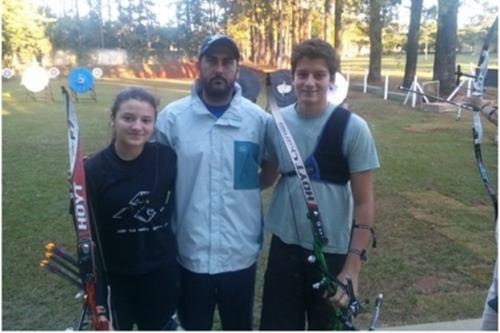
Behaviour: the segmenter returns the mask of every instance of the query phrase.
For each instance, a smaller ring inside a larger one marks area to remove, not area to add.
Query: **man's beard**
[[[234,86],[235,80],[229,81],[222,77],[217,77],[213,78],[208,81],[204,79],[201,80],[202,88],[207,96],[211,99],[216,100],[223,100],[228,98],[232,93]],[[216,85],[215,85],[214,81],[221,80],[225,83]]]

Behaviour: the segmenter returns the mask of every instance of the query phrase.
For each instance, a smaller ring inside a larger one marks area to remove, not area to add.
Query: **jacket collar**
[[[230,106],[219,119],[218,118],[216,124],[238,127],[242,126],[242,117],[240,113],[239,107],[242,101],[242,89],[240,85],[235,81],[234,88],[235,93],[230,101]],[[199,79],[194,81],[194,82],[191,88],[191,94],[193,106],[192,110],[200,114],[213,116],[207,109],[204,104],[200,97],[201,89]]]

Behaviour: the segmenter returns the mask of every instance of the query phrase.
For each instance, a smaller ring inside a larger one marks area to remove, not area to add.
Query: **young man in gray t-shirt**
[[[317,170],[309,175],[322,219],[324,232],[329,241],[323,250],[328,270],[343,283],[350,279],[356,295],[362,259],[370,241],[374,217],[373,170],[380,166],[374,142],[367,123],[360,117],[328,101],[327,94],[338,67],[335,51],[328,43],[318,39],[312,39],[299,44],[292,53],[292,66],[293,84],[297,98],[296,104],[279,110],[296,144],[306,168]],[[273,234],[265,280],[260,330],[330,330],[332,307],[344,308],[350,303],[349,295],[340,287],[334,295],[316,291],[311,286],[322,279],[316,266],[307,263],[307,258],[313,251],[315,239],[303,193],[285,144],[279,133],[276,124],[272,123],[267,131],[271,141],[266,159],[276,162],[281,177],[274,190],[269,211],[265,220],[265,229]]]

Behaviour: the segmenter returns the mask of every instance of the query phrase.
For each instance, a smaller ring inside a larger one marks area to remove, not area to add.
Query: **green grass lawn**
[[[400,55],[390,56],[384,56],[382,59],[382,67],[381,76],[389,75],[391,77],[402,79],[405,68],[406,55],[404,53]],[[358,56],[356,57],[342,59],[342,71],[344,75],[350,72],[351,75],[355,77],[362,77],[368,68],[369,58],[368,56]],[[434,59],[433,54],[429,54],[427,58],[421,54],[418,56],[417,67],[417,75],[419,79],[428,81],[432,79],[433,73],[433,65]],[[462,71],[467,73],[471,64],[475,67],[479,59],[479,54],[465,54],[459,53],[456,58],[456,65],[460,65]],[[490,54],[489,64],[488,68],[498,68],[498,54]]]
[[[375,174],[377,248],[369,250],[369,260],[364,266],[360,284],[360,297],[373,299],[379,293],[384,293],[385,299],[380,319],[381,326],[388,326],[479,317],[490,281],[496,252],[494,232],[493,210],[478,173],[474,158],[471,135],[471,115],[465,112],[458,123],[451,113],[424,113],[395,102],[351,91],[348,100],[351,110],[363,116],[368,122],[375,138],[382,166]],[[67,157],[67,135],[62,100],[58,87],[66,82],[61,79],[51,83],[56,101],[31,101],[16,80],[4,81],[2,94],[3,150],[3,255],[2,286],[3,330],[62,330],[76,322],[80,312],[80,302],[74,299],[76,289],[57,277],[44,272],[38,265],[43,256],[44,245],[51,240],[74,254],[75,236],[71,220],[68,214]],[[109,108],[116,93],[125,86],[136,85],[147,87],[161,98],[161,106],[189,93],[188,81],[158,80],[123,80],[99,80],[96,85],[98,103],[84,97],[76,106],[79,117],[84,154],[92,153],[108,144],[110,138]],[[483,156],[493,184],[497,181],[497,147],[491,143],[496,129],[484,120]],[[267,240],[259,261],[255,309],[255,329],[259,320],[263,275],[268,249]],[[357,322],[361,328],[366,328],[369,314],[361,314]],[[265,206],[269,202],[270,190],[263,193]],[[264,105],[265,101],[262,96],[259,102]]]

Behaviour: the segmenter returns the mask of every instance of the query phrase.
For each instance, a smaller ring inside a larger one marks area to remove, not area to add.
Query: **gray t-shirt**
[[[307,210],[301,187],[296,177],[281,177],[274,190],[270,207],[265,217],[265,229],[279,237],[282,241],[288,244],[296,244],[308,249],[313,249],[313,239],[311,222],[307,219]],[[353,202],[350,184],[342,185],[316,181],[312,181],[314,191],[324,226],[326,236],[329,241],[324,250],[329,253],[347,253],[350,238],[352,223]],[[348,161],[350,173],[372,170],[380,166],[374,141],[366,121],[355,114],[351,114],[345,129],[342,150]],[[317,116],[311,117],[300,116],[295,110],[295,104],[285,108],[280,111],[294,139],[303,161],[313,154],[324,126],[335,108],[333,104],[328,104],[326,111]],[[269,124],[268,133],[271,142],[268,148],[266,159],[278,161],[280,173],[286,173],[294,170],[285,145],[274,122]]]

